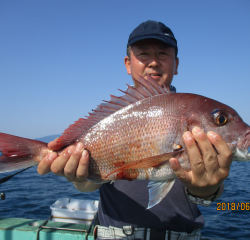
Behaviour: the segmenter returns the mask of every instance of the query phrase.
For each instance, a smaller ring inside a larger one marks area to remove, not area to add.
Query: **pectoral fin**
[[[156,181],[150,181],[148,185],[149,189],[149,201],[147,210],[151,208],[160,202],[168,193],[171,189],[175,181],[175,179],[170,180],[166,182],[160,181],[154,182]]]
[[[115,169],[108,174],[107,173],[106,178],[112,174],[116,173],[120,173],[126,169],[146,169],[152,167],[159,167],[162,165],[163,165],[168,162],[170,158],[175,157],[184,151],[185,150],[179,150],[181,151],[169,152],[171,153],[166,153],[159,155],[150,157],[135,161],[125,164],[121,167]]]

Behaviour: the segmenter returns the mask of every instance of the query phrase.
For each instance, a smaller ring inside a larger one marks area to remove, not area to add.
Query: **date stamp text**
[[[219,202],[221,203],[217,203],[217,209],[215,210],[220,211],[238,211],[238,210],[242,211],[246,210],[250,210],[250,202],[237,202],[239,203],[235,202]]]

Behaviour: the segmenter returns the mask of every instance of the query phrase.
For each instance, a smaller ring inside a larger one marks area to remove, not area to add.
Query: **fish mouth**
[[[235,161],[239,161],[243,162],[246,161],[250,161],[250,148],[249,146],[248,150],[244,150],[237,147],[236,148],[236,149],[233,156],[233,160]]]
[[[250,161],[250,129],[248,129],[245,134],[241,137],[238,138],[237,142],[230,143],[229,146],[233,153],[233,160],[236,161]]]

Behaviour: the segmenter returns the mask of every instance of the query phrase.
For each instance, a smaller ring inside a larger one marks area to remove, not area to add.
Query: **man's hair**
[[[128,55],[129,61],[131,58],[131,46],[133,45],[128,45],[126,51],[127,57]],[[173,48],[175,49],[175,57],[177,57],[177,48]]]
[[[128,45],[126,51],[126,53],[130,61],[131,55],[131,47],[132,46]]]

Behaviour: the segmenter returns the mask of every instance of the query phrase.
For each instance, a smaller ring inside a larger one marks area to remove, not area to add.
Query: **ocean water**
[[[98,200],[99,196],[99,191],[88,193],[83,193],[76,190],[71,183],[62,177],[56,176],[51,173],[41,176],[36,172],[36,167],[33,167],[15,176],[7,182],[3,183],[0,187],[0,193],[5,192],[6,196],[5,200],[0,201],[0,216],[3,217],[39,219],[47,219],[50,215],[50,207],[54,202],[60,198],[68,198],[85,199]],[[250,239],[250,162],[233,162],[230,171],[230,175],[225,181],[225,187],[223,195],[209,207],[199,207],[206,220],[205,226],[202,230],[202,239],[218,240],[221,239]],[[0,174],[0,178],[9,175],[9,173]],[[41,140],[48,141],[55,136]]]

